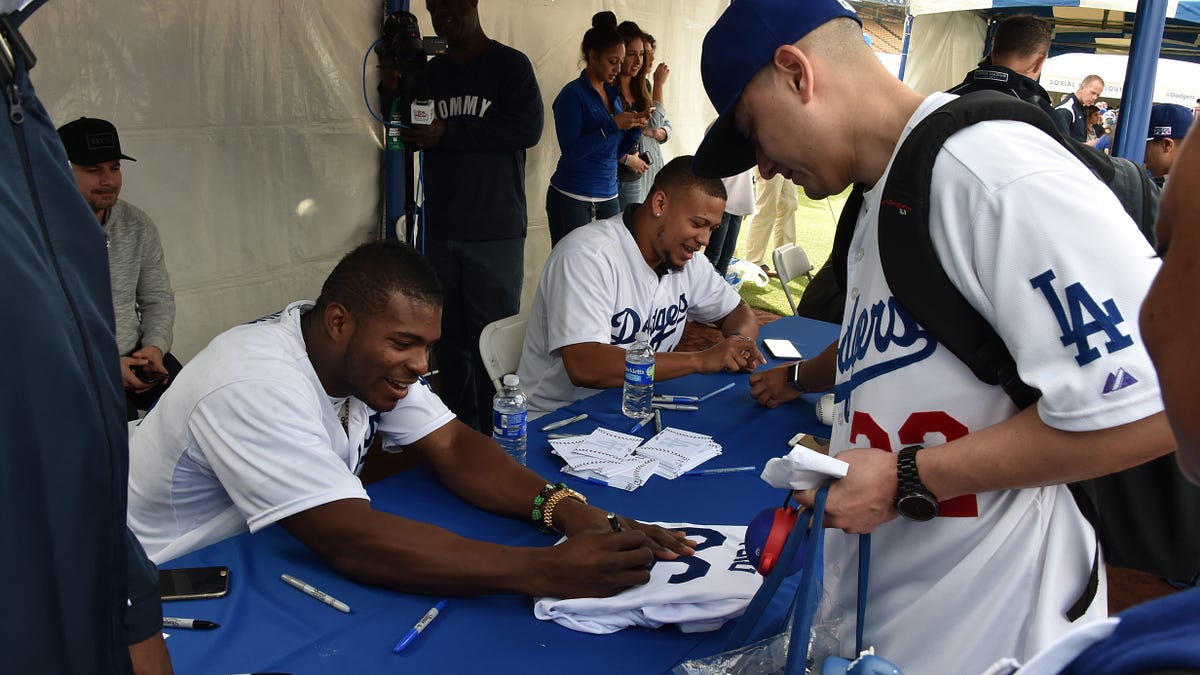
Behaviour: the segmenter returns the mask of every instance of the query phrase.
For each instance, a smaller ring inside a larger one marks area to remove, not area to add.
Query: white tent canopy
[[[144,209],[158,224],[177,299],[175,353],[186,361],[221,330],[277,310],[291,300],[315,297],[325,276],[343,253],[379,232],[381,131],[364,106],[361,75],[364,55],[379,33],[379,1],[261,0],[53,0],[37,11],[21,29],[39,59],[32,78],[53,120],[61,124],[84,115],[109,119],[119,130],[124,151],[139,161],[125,164],[123,197]],[[672,68],[664,102],[676,131],[664,150],[669,157],[692,152],[714,114],[699,80],[699,39],[727,5],[726,0],[659,0],[649,3],[626,0],[481,0],[481,24],[489,36],[522,50],[532,60],[545,104],[546,126],[540,143],[528,153],[527,185],[530,224],[526,250],[525,301],[527,306],[550,246],[544,206],[545,190],[559,155],[550,107],[560,88],[580,72],[579,45],[593,13],[607,9],[636,22],[658,39],[659,59]],[[433,35],[423,0],[411,4],[424,35]],[[369,98],[376,107],[374,55],[367,60]]]

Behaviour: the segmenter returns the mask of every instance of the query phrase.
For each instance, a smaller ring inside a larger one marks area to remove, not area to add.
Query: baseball
[[[817,402],[816,407],[816,414],[819,421],[823,424],[831,426],[834,424],[835,416],[835,402],[833,393],[824,394]]]

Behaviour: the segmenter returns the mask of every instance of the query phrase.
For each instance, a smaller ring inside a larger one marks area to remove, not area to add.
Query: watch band
[[[799,382],[799,370],[804,361],[803,359],[795,362],[791,365],[788,371],[788,383],[796,390],[801,393],[807,393],[807,390]]]
[[[931,520],[938,514],[938,500],[921,481],[915,457],[917,452],[924,448],[920,444],[906,447],[899,451],[897,459],[897,478],[898,482],[895,506],[900,515],[907,519],[920,522]]]

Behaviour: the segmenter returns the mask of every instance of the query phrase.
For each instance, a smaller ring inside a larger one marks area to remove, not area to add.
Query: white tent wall
[[[33,80],[54,121],[61,124],[83,115],[110,119],[119,130],[124,151],[139,161],[124,163],[122,197],[145,210],[158,224],[177,300],[175,353],[186,361],[223,329],[277,310],[291,300],[316,297],[324,277],[344,252],[376,235],[378,223],[381,129],[364,107],[361,74],[364,53],[377,36],[382,3],[263,0],[53,0],[37,11],[22,30],[39,59]],[[664,150],[668,158],[693,151],[715,113],[703,93],[698,67],[700,38],[726,6],[725,0],[659,0],[655,3],[535,0],[481,0],[481,24],[489,36],[525,52],[534,65],[547,113],[542,141],[528,153],[527,182],[530,227],[527,241],[524,304],[528,306],[550,246],[543,200],[559,155],[550,108],[556,94],[581,68],[579,45],[593,13],[605,9],[636,22],[658,39],[658,60],[672,68],[664,98],[675,133]],[[367,85],[372,106],[377,107],[375,57],[368,58]],[[434,34],[422,1],[411,3],[424,35]]]
[[[945,12],[913,16],[908,54],[905,66],[904,82],[920,93],[927,95],[939,91],[943,91],[961,82],[965,74],[976,67],[982,57],[986,36],[986,23],[976,12]]]

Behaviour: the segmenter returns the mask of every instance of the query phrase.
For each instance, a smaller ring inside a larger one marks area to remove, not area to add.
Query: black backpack
[[[1117,195],[1124,207],[1151,243],[1159,192],[1140,167],[1125,159],[1112,157],[1063,136],[1040,108],[998,92],[983,91],[962,96],[937,109],[916,126],[898,150],[892,166],[905,169],[891,171],[883,188],[878,230],[883,272],[897,300],[936,340],[967,365],[980,381],[1001,386],[1017,406],[1023,409],[1036,402],[1042,393],[1021,380],[1010,351],[989,323],[972,307],[946,276],[927,228],[932,166],[945,141],[962,128],[984,120],[1017,120],[1036,126],[1068,149]],[[1094,526],[1108,563],[1155,573],[1171,580],[1195,583],[1200,575],[1200,489],[1182,476],[1171,454],[1109,476],[1069,485],[1082,512]],[[846,262],[864,188],[856,185],[840,218],[829,264],[814,278],[825,316],[814,317],[841,323],[841,304],[832,318],[833,296],[846,288]]]

